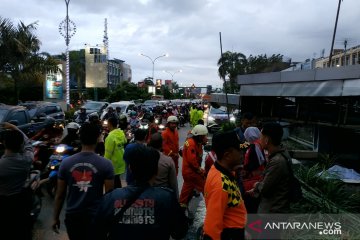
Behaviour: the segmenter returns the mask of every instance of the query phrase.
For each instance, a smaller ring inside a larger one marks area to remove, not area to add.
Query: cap
[[[219,132],[215,134],[214,135],[212,139],[212,148],[215,152],[219,151],[223,151],[228,148],[232,147],[237,149],[244,150],[244,151],[248,148],[249,144],[250,143],[240,141],[239,137],[238,136],[235,131],[228,131],[226,132]]]

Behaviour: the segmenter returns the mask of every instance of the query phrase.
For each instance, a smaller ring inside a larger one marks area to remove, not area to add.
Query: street
[[[45,190],[44,193],[42,209],[40,213],[39,217],[34,226],[34,231],[33,240],[68,240],[66,229],[64,223],[64,219],[65,205],[63,208],[61,215],[61,225],[59,234],[54,233],[51,228],[53,212],[54,199],[47,195]],[[199,197],[193,198],[191,202],[189,207],[191,211],[195,211],[194,215],[195,215],[194,223],[189,230],[187,237],[184,239],[195,239],[195,235],[198,228],[202,223],[205,213],[205,207],[202,195]],[[179,128],[179,145],[182,146],[190,129],[188,122],[184,127]],[[179,158],[179,171],[178,178],[179,190],[180,192],[183,183],[183,179],[181,174],[182,158]],[[205,151],[203,155],[206,155]]]

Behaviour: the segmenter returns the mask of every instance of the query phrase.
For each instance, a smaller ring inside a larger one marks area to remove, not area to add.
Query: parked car
[[[142,104],[142,108],[153,108],[159,105],[159,100],[147,100]]]
[[[132,109],[133,111],[136,107],[136,104],[132,101],[121,101],[117,102],[114,102],[109,104],[103,111],[100,116],[100,119],[104,119],[103,118],[108,111],[109,107],[112,107],[115,111],[117,107],[120,107],[121,109],[121,114],[124,114],[128,116],[128,115]]]
[[[33,102],[31,101],[19,104],[21,106],[25,107],[28,111],[30,115],[31,120],[35,122],[43,122],[47,117],[51,117],[55,119],[57,121],[63,123],[65,123],[65,114],[63,110],[59,104],[50,102],[35,101]]]
[[[222,124],[229,121],[228,115],[227,113],[227,109],[225,106],[221,106],[218,108],[211,106],[207,114],[204,114],[204,122],[208,129],[208,130],[210,133],[218,131],[221,127]],[[235,117],[232,112],[229,115],[230,119],[230,123],[231,122],[235,123]]]
[[[104,101],[86,101],[84,105],[81,107],[85,107],[87,115],[91,114],[92,113],[97,112],[99,115],[100,116],[105,108],[109,105],[109,103]],[[73,117],[74,121],[77,117],[80,111],[78,110],[76,111],[75,112]]]

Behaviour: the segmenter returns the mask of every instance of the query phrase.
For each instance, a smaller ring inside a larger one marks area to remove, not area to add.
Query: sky
[[[222,42],[222,51],[240,52],[246,55],[279,54],[296,62],[302,62],[309,58],[318,58],[325,48],[325,56],[329,56],[339,0],[101,0],[70,0],[69,5],[69,17],[76,24],[77,30],[69,45],[70,50],[83,49],[85,44],[95,45],[103,43],[105,17],[108,23],[109,53],[110,59],[117,58],[125,61],[132,68],[132,82],[137,82],[152,76],[152,63],[150,59],[140,55],[141,53],[153,59],[166,53],[170,56],[157,58],[154,63],[154,79],[172,79],[182,86],[189,86],[193,84],[197,87],[211,86],[220,88],[222,81],[218,75],[217,63],[221,53],[219,33],[221,32]],[[64,0],[1,0],[0,16],[12,20],[16,25],[20,20],[26,24],[37,22],[36,33],[42,43],[41,50],[53,54],[58,54],[66,51],[65,39],[59,34],[59,23],[66,17],[66,5]],[[360,0],[343,0],[341,5],[334,48],[344,49],[344,41],[347,40],[347,49],[360,44],[360,29],[357,25],[360,21]]]

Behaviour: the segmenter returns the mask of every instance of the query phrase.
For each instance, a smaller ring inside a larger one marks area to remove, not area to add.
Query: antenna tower
[[[109,42],[107,30],[107,18],[105,18],[104,31],[103,43],[106,50],[106,58],[108,61],[109,57]]]

